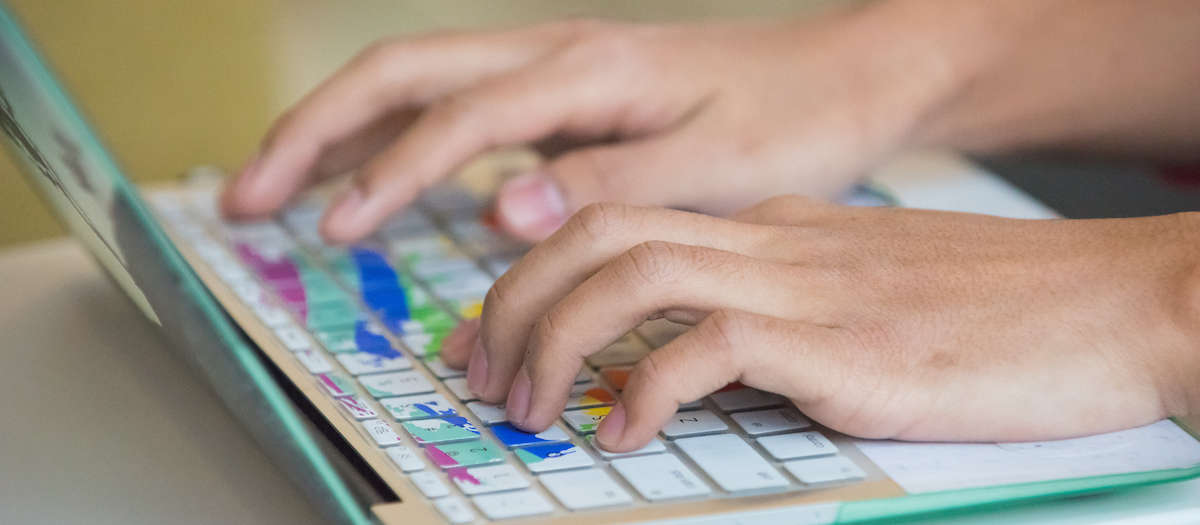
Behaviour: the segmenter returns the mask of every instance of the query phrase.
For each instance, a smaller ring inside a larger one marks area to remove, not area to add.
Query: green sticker
[[[330,328],[353,327],[360,316],[358,309],[354,304],[347,302],[332,302],[318,305],[308,311],[306,320],[309,327],[313,330]]]
[[[343,328],[315,331],[315,334],[317,338],[328,351],[335,353],[357,352],[356,333],[353,327]]]
[[[471,439],[478,439],[479,431],[464,418],[458,416],[450,418],[461,423],[457,425],[443,419],[432,419],[408,421],[402,423],[403,428],[420,444],[434,444]]]

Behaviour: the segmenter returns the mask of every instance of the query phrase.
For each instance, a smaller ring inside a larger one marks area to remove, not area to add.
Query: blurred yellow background
[[[130,176],[140,182],[169,179],[198,164],[212,164],[233,169],[252,151],[271,118],[367,43],[386,35],[413,33],[435,29],[504,26],[568,16],[597,16],[654,21],[716,17],[771,17],[800,13],[837,0],[624,0],[608,2],[589,0],[438,1],[224,0],[189,2],[151,0],[8,0],[8,4]],[[0,155],[0,246],[63,234],[6,155]]]

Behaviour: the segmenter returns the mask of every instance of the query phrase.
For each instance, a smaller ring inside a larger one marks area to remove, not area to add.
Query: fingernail
[[[529,408],[531,401],[531,382],[527,372],[522,368],[517,373],[505,404],[507,408],[506,415],[511,423],[518,426],[523,425],[528,415]]]
[[[620,443],[623,433],[626,419],[625,410],[622,403],[618,402],[609,413],[602,421],[596,432],[596,439],[604,449],[610,450]]]
[[[540,171],[524,174],[506,182],[501,189],[496,202],[498,218],[509,229],[517,233],[526,233],[547,234],[557,229],[567,219],[566,204],[560,189],[555,181],[545,173]]]
[[[365,196],[360,188],[353,186],[341,195],[329,210],[326,225],[326,231],[342,232],[353,229],[353,224],[365,201]]]
[[[474,394],[481,397],[487,387],[488,373],[488,365],[487,356],[481,342],[477,339],[468,364],[467,375],[468,388]]]

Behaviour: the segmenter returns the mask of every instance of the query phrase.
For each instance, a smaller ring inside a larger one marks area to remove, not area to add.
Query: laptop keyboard
[[[308,199],[281,213],[279,220],[247,224],[226,224],[215,214],[212,191],[156,192],[150,201],[176,233],[275,334],[326,395],[393,461],[395,468],[453,524],[634,506],[681,500],[805,490],[855,482],[865,477],[864,471],[783,398],[736,384],[682,407],[649,445],[630,453],[612,454],[596,446],[592,435],[619,395],[634,363],[687,328],[664,320],[649,321],[587,360],[588,367],[580,371],[560,423],[536,435],[507,424],[503,407],[478,402],[467,389],[464,372],[447,367],[438,357],[441,342],[460,320],[479,316],[487,289],[528,247],[494,233],[479,221],[482,204],[465,192],[447,186],[427,193],[419,204],[390,220],[372,239],[347,247],[328,246],[316,232],[324,203]]]

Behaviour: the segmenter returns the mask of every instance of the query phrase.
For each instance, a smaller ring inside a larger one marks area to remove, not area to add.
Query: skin
[[[487,297],[482,320],[463,324],[443,345],[447,364],[467,367],[470,386],[484,401],[506,402],[510,419],[527,430],[542,430],[555,419],[582,360],[646,318],[664,316],[696,327],[639,364],[621,401],[597,432],[602,447],[627,451],[643,445],[675,408],[735,380],[789,396],[808,416],[856,436],[949,440],[1014,440],[1062,437],[1122,428],[1198,410],[1200,279],[1196,215],[1096,221],[1018,221],[963,214],[846,208],[799,197],[777,198],[734,212],[778,194],[830,197],[901,149],[936,147],[979,153],[1051,148],[1190,160],[1200,152],[1200,69],[1180,65],[1200,63],[1200,9],[1190,0],[1013,0],[1008,2],[887,0],[801,20],[662,25],[572,21],[483,33],[445,33],[379,43],[363,52],[279,119],[254,157],[223,193],[222,208],[233,219],[268,216],[309,185],[353,171],[349,186],[326,213],[321,230],[334,243],[360,240],[422,191],[480,153],[506,145],[555,143],[559,152],[540,168],[509,181],[496,196],[496,215],[506,232],[541,243],[497,282]]]

